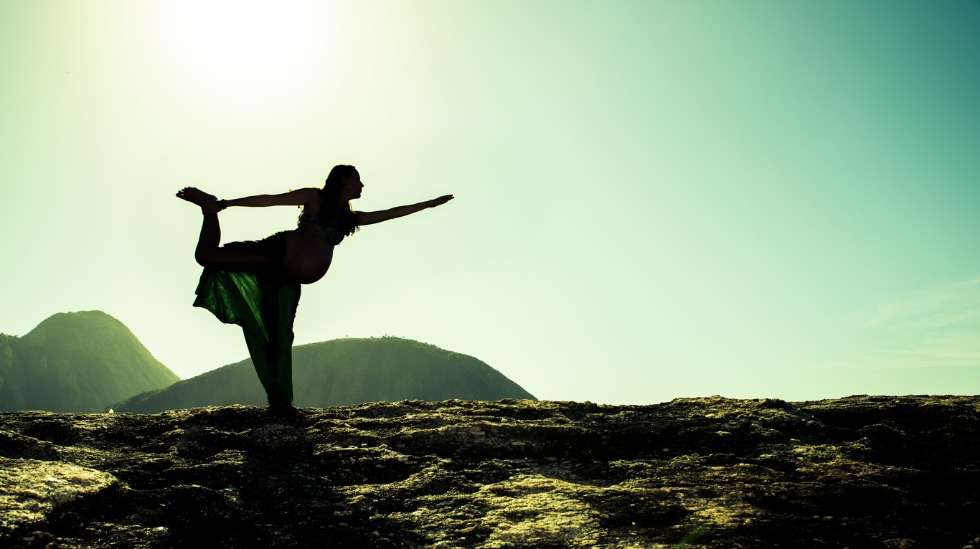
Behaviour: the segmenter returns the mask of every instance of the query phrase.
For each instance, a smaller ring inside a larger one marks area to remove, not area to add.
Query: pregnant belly
[[[284,267],[288,275],[294,280],[302,284],[309,284],[315,282],[324,276],[330,265],[332,257],[333,246],[324,241],[322,237],[305,231],[293,231],[287,238],[286,254]]]

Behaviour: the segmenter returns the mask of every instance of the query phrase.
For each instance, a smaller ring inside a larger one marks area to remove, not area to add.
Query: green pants
[[[227,271],[206,267],[200,278],[193,306],[209,309],[222,322],[241,326],[252,361],[260,381],[266,392],[269,406],[291,405],[293,400],[291,351],[294,337],[293,325],[301,291],[301,284],[285,280],[282,276],[269,272]],[[266,243],[267,239],[259,242],[252,241],[229,243],[224,246],[240,244],[244,245]]]

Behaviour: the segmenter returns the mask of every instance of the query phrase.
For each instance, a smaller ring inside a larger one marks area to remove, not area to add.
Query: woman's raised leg
[[[216,200],[214,196],[192,187],[186,187],[177,193],[178,197],[201,206],[203,217],[201,230],[195,252],[195,259],[202,267],[215,267],[227,270],[256,270],[269,266],[274,262],[273,258],[252,252],[224,247],[219,247],[220,239],[220,227],[217,215],[217,211],[210,207],[212,202]]]

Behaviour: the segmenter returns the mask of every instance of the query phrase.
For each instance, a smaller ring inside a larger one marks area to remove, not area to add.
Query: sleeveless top
[[[327,242],[334,246],[338,244],[343,240],[345,235],[337,228],[322,221],[318,213],[309,214],[305,213],[300,216],[297,227],[303,227],[310,225],[316,227],[322,237]]]

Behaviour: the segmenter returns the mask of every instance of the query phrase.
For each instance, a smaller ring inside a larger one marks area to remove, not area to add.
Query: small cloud
[[[967,280],[937,287],[902,300],[882,305],[868,311],[859,320],[851,348],[845,356],[831,362],[837,365],[885,367],[892,368],[915,367],[980,367],[980,276]]]
[[[863,326],[868,329],[885,329],[893,327],[901,327],[942,328],[962,325],[966,323],[980,323],[980,276],[972,279],[935,288],[904,300],[880,306]]]

